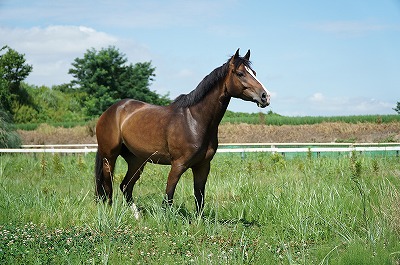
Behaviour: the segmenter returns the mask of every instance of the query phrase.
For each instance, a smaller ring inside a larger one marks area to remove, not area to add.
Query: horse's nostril
[[[261,95],[262,102],[263,101],[267,101],[268,100],[268,96],[267,93],[263,92]]]

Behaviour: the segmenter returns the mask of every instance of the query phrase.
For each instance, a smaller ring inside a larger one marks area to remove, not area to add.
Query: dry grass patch
[[[55,127],[45,124],[41,124],[35,131],[29,131],[17,130],[22,139],[23,144],[81,144],[96,143],[96,139],[95,136],[91,136],[86,126],[79,126],[72,128]]]
[[[220,143],[237,143],[241,142],[245,143],[256,142],[348,142],[395,142],[400,141],[400,123],[396,122],[384,124],[362,123],[355,124],[343,123],[325,123],[310,125],[284,125],[280,126],[262,125],[240,124],[226,124],[220,125],[219,134]]]
[[[219,128],[219,141],[222,143],[246,143],[287,142],[291,143],[308,142],[400,142],[400,122],[384,123],[380,124],[372,123],[363,123],[353,124],[336,122],[334,123],[323,123],[311,125],[287,125],[277,126],[273,125],[239,124],[230,124],[232,123],[221,124]],[[72,128],[53,127],[45,124],[39,126],[37,130],[33,131],[27,131],[19,130],[18,132],[21,136],[23,144],[81,144],[96,143],[96,138],[94,135],[94,124],[89,124],[86,126],[79,126]]]

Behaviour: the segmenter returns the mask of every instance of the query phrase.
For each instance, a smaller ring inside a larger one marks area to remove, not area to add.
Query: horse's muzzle
[[[260,100],[256,100],[257,106],[263,108],[267,107],[270,103],[270,94],[266,92],[262,92],[261,97],[260,95]]]

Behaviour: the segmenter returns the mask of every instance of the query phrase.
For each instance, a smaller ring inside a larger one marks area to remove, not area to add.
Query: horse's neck
[[[209,133],[217,133],[219,125],[227,109],[231,97],[224,94],[223,84],[219,84],[206,95],[203,100],[198,103],[190,108],[192,113],[196,113],[195,118],[197,122],[202,123],[203,127],[206,128]]]

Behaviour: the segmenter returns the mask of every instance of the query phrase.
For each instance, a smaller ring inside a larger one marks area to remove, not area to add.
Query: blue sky
[[[31,84],[48,86],[65,83],[71,80],[68,70],[76,57],[82,57],[86,50],[92,47],[99,49],[113,45],[126,55],[130,62],[151,61],[156,68],[156,77],[150,88],[161,94],[170,93],[171,98],[190,91],[211,71],[222,64],[240,47],[242,55],[251,48],[251,59],[258,78],[272,93],[271,106],[261,110],[253,103],[236,99],[231,101],[229,109],[235,111],[255,112],[271,110],[283,115],[294,116],[310,115],[315,116],[374,114],[396,114],[393,110],[400,98],[400,0],[387,0],[287,1],[238,1],[234,0],[184,1],[180,0],[164,1],[121,1],[117,0],[77,1],[38,0],[34,1],[10,0],[0,0],[0,46],[7,45],[25,55],[28,62],[33,65],[33,71],[26,81]]]

